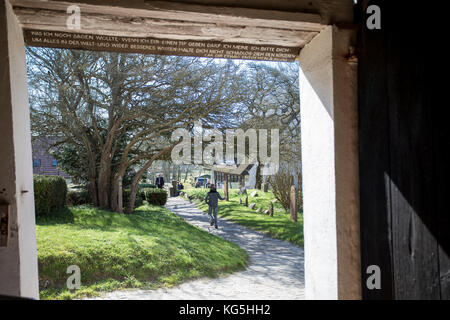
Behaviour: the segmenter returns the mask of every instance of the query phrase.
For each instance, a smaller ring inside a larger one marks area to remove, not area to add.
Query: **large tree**
[[[96,52],[54,49],[28,48],[27,52],[29,73],[30,99],[33,136],[43,139],[50,137],[58,138],[54,144],[78,155],[72,162],[72,167],[83,169],[78,178],[88,181],[94,204],[106,208],[121,211],[117,204],[119,181],[132,166],[136,172],[132,179],[130,205],[125,212],[131,212],[140,178],[156,159],[168,154],[173,146],[169,138],[172,131],[180,127],[191,128],[194,121],[200,119],[209,124],[226,121],[233,113],[234,107],[242,98],[242,81],[237,71],[238,67],[233,63],[194,58]]]
[[[253,62],[246,65],[245,72],[245,84],[247,93],[241,102],[241,114],[239,127],[245,130],[250,128],[257,129],[279,129],[279,153],[280,163],[285,166],[289,164],[289,168],[293,170],[293,176],[297,176],[299,171],[299,166],[301,161],[300,128],[299,72],[297,63],[259,63]],[[262,181],[262,177],[257,169],[256,185],[260,188]]]

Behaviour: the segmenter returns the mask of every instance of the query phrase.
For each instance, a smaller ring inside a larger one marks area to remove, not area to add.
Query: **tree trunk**
[[[88,169],[89,175],[90,189],[90,193],[93,203],[93,205],[97,207],[99,204],[98,196],[97,183],[96,161],[94,154],[90,151],[90,145],[86,145],[88,150],[87,154],[88,158]]]
[[[134,208],[134,205],[138,188],[138,183],[142,176],[146,171],[153,163],[154,161],[164,154],[171,151],[176,144],[171,145],[171,146],[164,149],[160,151],[156,154],[137,172],[133,178],[131,186],[130,197],[128,205],[125,211],[126,214],[131,214]]]
[[[113,147],[116,136],[116,131],[121,122],[116,120],[114,115],[113,110],[120,109],[122,99],[120,87],[121,87],[122,71],[124,60],[120,58],[120,53],[111,53],[109,54],[111,61],[110,65],[111,69],[111,101],[108,110],[108,126],[107,135],[101,150],[100,164],[98,185],[99,199],[99,206],[106,209],[111,209],[110,203],[111,183],[111,164],[114,154]]]
[[[122,213],[123,211],[123,201],[122,184],[122,178],[120,177],[118,181],[118,205],[117,203],[118,209],[118,213]]]
[[[109,209],[110,208],[109,204],[109,200],[108,189],[109,185],[103,178],[98,184],[98,206],[105,209]]]
[[[90,180],[90,192],[93,203],[94,206],[98,206],[98,198],[96,182],[96,177],[94,176],[93,178],[91,175]]]
[[[260,164],[259,164],[256,170],[255,183],[255,189],[261,189],[262,177],[261,175]]]
[[[118,209],[118,203],[119,187],[119,183],[117,178],[114,178],[112,184],[112,188],[110,200],[110,206],[111,210],[115,212],[119,212]]]
[[[185,173],[184,182],[186,182],[190,166],[188,165],[184,165],[186,166],[185,169]]]
[[[170,181],[170,166],[168,162],[169,161],[163,161],[162,164],[163,175],[164,181]]]
[[[141,177],[142,177],[143,171],[142,173],[141,170],[134,176],[131,186],[129,201],[129,202],[125,211],[126,214],[131,214],[134,209],[135,199],[136,201],[136,196],[138,188],[138,183]]]
[[[154,160],[150,160],[146,165],[137,172],[133,178],[131,186],[129,202],[125,211],[126,214],[130,214],[134,211],[134,206],[138,189],[138,184],[144,172],[150,167]]]
[[[102,156],[100,163],[100,168],[98,186],[99,206],[106,209],[110,209],[109,195],[111,190],[110,187],[111,165],[111,162],[109,158]]]
[[[110,204],[111,210],[115,212],[122,213],[123,211],[123,207],[120,207],[119,202],[119,198],[123,193],[122,183],[123,175],[117,174],[114,178],[112,186],[112,190],[110,200]]]

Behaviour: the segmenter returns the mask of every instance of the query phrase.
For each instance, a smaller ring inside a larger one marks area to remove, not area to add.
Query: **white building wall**
[[[300,87],[303,193],[305,252],[305,293],[307,299],[356,299],[361,297],[359,237],[359,208],[355,199],[359,198],[358,189],[356,99],[356,73],[353,67],[345,58],[350,42],[350,32],[339,31],[336,27],[329,26],[318,35],[301,51],[299,59],[300,67]]]

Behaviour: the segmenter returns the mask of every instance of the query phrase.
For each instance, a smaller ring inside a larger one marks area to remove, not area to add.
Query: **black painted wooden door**
[[[450,299],[450,196],[448,184],[450,183],[448,150],[450,150],[450,137],[446,114],[448,102],[439,99],[438,94],[443,82],[438,73],[444,73],[442,62],[435,51],[429,51],[437,37],[436,32],[439,28],[435,7],[432,12],[424,6],[413,7],[393,1],[362,1],[355,12],[360,26],[359,35],[359,69],[358,73],[360,184],[361,239],[363,294],[364,299]],[[381,8],[381,30],[369,30],[365,24],[367,18],[366,7],[374,3]],[[369,290],[366,285],[367,274],[366,270],[369,265],[378,265],[381,269],[381,289]],[[426,39],[426,45],[417,39]]]

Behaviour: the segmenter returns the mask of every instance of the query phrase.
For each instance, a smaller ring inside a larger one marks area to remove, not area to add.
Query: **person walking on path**
[[[211,224],[210,222],[211,227],[214,223],[216,229],[218,229],[217,215],[218,207],[218,200],[225,200],[217,191],[214,184],[210,184],[210,190],[207,194],[205,198],[205,202],[209,205],[208,211],[208,215],[209,215],[211,219]]]
[[[162,189],[164,185],[164,180],[161,174],[159,174],[156,180],[155,184],[156,184],[158,188]]]

